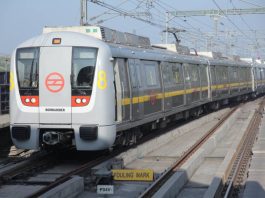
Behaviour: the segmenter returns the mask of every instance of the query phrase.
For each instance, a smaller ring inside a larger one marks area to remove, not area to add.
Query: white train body
[[[33,149],[38,150],[47,146],[54,146],[60,144],[75,145],[77,150],[100,150],[110,148],[119,137],[127,138],[124,134],[133,128],[138,128],[147,124],[153,125],[162,121],[199,110],[204,105],[211,104],[264,92],[265,82],[265,71],[261,65],[257,66],[242,62],[209,59],[187,55],[182,55],[162,49],[153,48],[149,46],[148,39],[128,34],[118,38],[120,33],[115,34],[117,38],[110,36],[111,30],[97,27],[83,27],[55,28],[46,28],[45,33],[29,40],[17,47],[13,53],[11,65],[11,81],[13,85],[10,94],[11,135],[14,143],[18,148]],[[212,71],[213,66],[223,68],[228,80],[219,78],[217,74],[218,70],[214,71],[215,78]],[[230,77],[229,71],[235,72],[235,78]],[[129,45],[133,43],[142,44],[142,47]],[[166,74],[165,68],[169,70]]]

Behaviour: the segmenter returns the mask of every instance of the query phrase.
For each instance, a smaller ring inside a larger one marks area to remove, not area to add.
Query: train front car
[[[71,32],[52,32],[54,33],[43,34],[24,43],[17,48],[13,54],[12,60],[11,73],[14,78],[14,88],[11,92],[10,98],[11,106],[10,114],[11,118],[11,134],[14,144],[19,148],[39,150],[40,149],[60,145],[75,145],[77,150],[100,150],[108,148],[112,146],[116,136],[114,82],[110,48],[102,41],[97,39],[83,34]]]

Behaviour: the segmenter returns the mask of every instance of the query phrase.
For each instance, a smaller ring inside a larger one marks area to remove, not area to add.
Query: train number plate
[[[97,185],[97,194],[114,194],[114,186],[112,185]]]

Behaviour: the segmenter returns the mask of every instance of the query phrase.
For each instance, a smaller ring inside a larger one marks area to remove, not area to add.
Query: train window
[[[201,80],[202,84],[207,84],[208,83],[207,74],[207,66],[205,65],[201,65],[200,69],[201,67],[200,72]]]
[[[228,80],[228,67],[223,67],[223,76],[224,82],[227,82]]]
[[[91,88],[93,84],[95,66],[96,66],[97,53],[97,49],[96,48],[78,47],[73,47],[72,68],[72,87],[77,88]]]
[[[139,86],[139,81],[137,72],[137,68],[135,68],[135,65],[131,64],[129,64],[129,69],[130,67],[129,71],[130,69],[131,83],[132,87],[135,88]]]
[[[216,72],[220,75],[217,75],[217,78],[220,83],[224,83],[227,82],[228,76],[228,72],[227,67],[223,66],[219,66],[217,67],[216,68]]]
[[[210,68],[211,76],[212,84],[216,84],[217,82],[215,68],[216,70],[216,66],[211,66]]]
[[[172,65],[169,63],[165,63],[165,65],[164,63],[162,67],[163,69],[162,68],[163,74],[163,80],[165,84],[171,84],[173,78],[172,73]]]
[[[236,80],[237,80],[238,76],[237,71],[235,66],[233,69],[233,79]]]
[[[181,65],[179,64],[174,64],[172,67],[173,78],[176,84],[182,83],[181,67]]]
[[[183,65],[185,69],[184,72],[185,70],[185,79],[186,83],[189,83],[191,80],[190,73],[189,64],[184,63]]]
[[[199,81],[199,77],[198,66],[194,65],[192,65],[190,66],[191,72],[191,81],[194,82],[198,82]]]
[[[39,48],[21,48],[17,50],[16,58],[16,62],[18,79],[18,83],[20,88],[38,88],[38,84],[39,64]]]
[[[157,64],[146,64],[144,65],[146,77],[146,82],[147,86],[154,86],[158,85],[157,74],[156,67],[157,69]]]

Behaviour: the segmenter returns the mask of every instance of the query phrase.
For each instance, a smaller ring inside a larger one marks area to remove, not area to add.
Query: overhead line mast
[[[87,0],[80,0],[81,6],[81,10],[80,10],[81,12],[80,25],[83,26],[88,24],[87,17]]]

